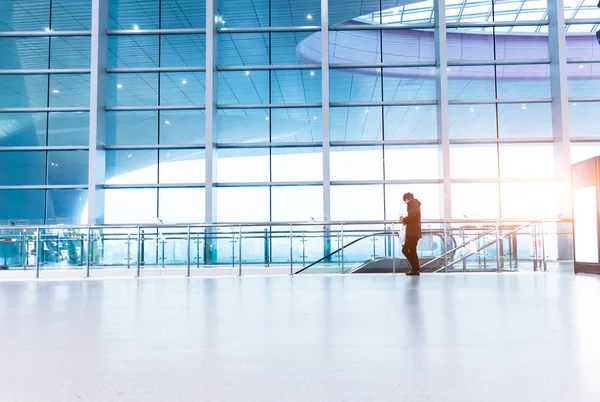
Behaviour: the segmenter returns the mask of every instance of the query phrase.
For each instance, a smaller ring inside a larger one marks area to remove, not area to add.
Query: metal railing
[[[121,269],[138,278],[151,270],[178,273],[174,268],[183,268],[183,274],[187,277],[195,275],[200,271],[233,275],[254,274],[284,274],[295,275],[306,267],[321,264],[327,267],[341,266],[341,273],[346,273],[345,264],[358,264],[370,258],[391,257],[394,265],[397,251],[402,248],[395,236],[402,227],[397,221],[338,222],[263,222],[243,224],[206,224],[202,223],[182,224],[82,225],[0,226],[0,269],[33,271],[38,279],[42,272],[81,272],[82,276],[89,277],[96,272]],[[502,243],[513,236],[529,236],[531,243],[529,255],[534,262],[534,269],[546,270],[546,225],[570,222],[555,220],[536,221],[526,220],[423,220],[424,231],[441,233],[443,238],[443,253],[440,244],[423,245],[421,251],[433,258],[422,267],[441,261],[442,268],[437,271],[451,272],[459,262],[463,262],[463,270],[483,270],[466,265],[474,255],[484,259],[477,264],[487,269],[487,251],[497,245],[495,271],[504,270],[504,256]],[[456,259],[448,260],[450,255],[481,240],[485,242]],[[513,250],[509,255],[511,267],[524,257]],[[449,250],[445,249],[451,236],[458,245]],[[468,241],[459,241],[466,231],[474,232]],[[494,241],[486,238],[495,234]]]

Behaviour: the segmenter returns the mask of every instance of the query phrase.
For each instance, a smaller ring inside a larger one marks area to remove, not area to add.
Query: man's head
[[[412,200],[414,199],[414,197],[412,193],[408,192],[404,194],[403,197],[404,202],[407,204]]]

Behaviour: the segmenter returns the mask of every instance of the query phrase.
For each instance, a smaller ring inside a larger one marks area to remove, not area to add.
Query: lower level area
[[[400,275],[361,275],[218,278],[165,278],[82,280],[0,281],[0,388],[6,401],[200,401],[462,401],[562,401],[597,402],[600,398],[597,375],[600,370],[600,277],[557,272],[465,273],[411,277]]]

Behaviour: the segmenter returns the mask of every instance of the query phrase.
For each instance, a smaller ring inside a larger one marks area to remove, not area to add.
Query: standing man
[[[420,208],[421,204],[417,199],[415,199],[412,193],[408,192],[403,195],[403,199],[407,206],[407,217],[400,216],[403,224],[406,225],[406,234],[405,243],[402,248],[402,252],[410,263],[412,269],[406,274],[411,276],[420,275],[420,267],[417,252],[417,243],[422,236],[421,225],[421,212]]]

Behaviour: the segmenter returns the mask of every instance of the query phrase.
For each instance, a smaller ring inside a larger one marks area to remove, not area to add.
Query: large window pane
[[[270,175],[269,150],[260,148],[254,149],[241,148],[241,149],[218,149],[217,172],[217,181],[221,183],[248,182],[269,182]]]
[[[270,217],[269,187],[231,187],[227,188],[217,188],[217,198],[219,201],[219,207],[217,211],[218,222],[268,222]]]
[[[550,65],[501,65],[496,67],[497,93],[499,99],[504,98],[551,98],[550,77]]]
[[[334,64],[347,64],[354,63],[358,64],[373,63],[378,63],[382,61],[381,56],[381,32],[374,30],[355,30],[345,31],[331,31],[329,37],[329,63]],[[368,69],[360,69],[366,72]]]
[[[109,0],[109,19],[108,23],[109,29],[116,29],[131,30],[136,26],[140,29],[159,29],[159,6],[160,2],[155,0]]]
[[[600,102],[571,102],[569,105],[569,111],[570,133],[571,137],[596,137],[600,136],[600,131],[595,117],[600,115]]]
[[[478,144],[476,145],[452,145],[450,149],[450,164],[451,178],[456,179],[477,179],[498,178],[498,152],[497,145],[490,145]]]
[[[498,104],[498,128],[500,138],[548,138],[552,137],[552,105],[549,103],[535,103],[531,104]]]
[[[160,80],[161,105],[201,105],[205,104],[205,94],[206,90],[205,83],[205,72],[196,72],[192,73],[186,72],[184,73],[161,73]]]
[[[51,43],[50,68],[90,68],[90,55],[91,41],[90,37],[82,36],[77,36],[75,37],[51,37]]]
[[[218,109],[218,143],[237,143],[260,142],[269,142],[270,137],[269,132],[270,124],[269,109]]]
[[[158,73],[118,73],[116,74],[108,74],[107,103],[108,106],[154,106],[158,105]]]
[[[557,206],[556,201],[558,198],[558,191],[557,183],[547,182],[531,182],[527,183],[502,183],[500,188],[501,196],[502,218],[519,218],[523,219],[542,218],[555,219],[557,216]]]
[[[15,7],[14,1],[4,1],[0,2],[0,31],[39,31],[50,26],[50,0],[41,0],[29,3],[26,7]]]
[[[46,180],[46,152],[42,151],[9,151],[11,152],[2,151],[0,154],[0,185],[4,186],[9,185],[44,185]]]
[[[384,107],[384,132],[385,140],[404,140],[437,139],[437,114],[435,105],[418,105],[416,106],[390,106]]]
[[[554,177],[554,149],[552,144],[500,144],[500,173],[502,178],[547,178]]]
[[[52,74],[50,77],[50,88],[49,107],[67,107],[88,106],[90,99],[90,76],[87,74]]]
[[[316,221],[323,221],[323,199],[322,186],[295,186],[293,187],[272,187],[272,221],[309,221],[313,219]]]
[[[453,100],[456,99],[468,99],[472,100],[479,99],[494,99],[496,96],[494,81],[494,66],[453,66],[448,68],[448,84],[449,98]]]
[[[80,150],[74,151],[48,151],[48,185],[83,185],[88,183],[88,151]]]
[[[315,50],[320,49],[320,35],[317,35],[313,32],[273,32],[271,35],[271,53],[270,64],[294,64],[313,63],[320,64],[320,60],[317,59],[321,54]]]
[[[46,224],[81,224],[87,203],[87,197],[88,191],[84,189],[51,189],[47,191]]]
[[[271,142],[318,142],[322,140],[321,108],[290,108],[288,109],[272,109],[270,118],[271,122]]]
[[[330,141],[357,141],[382,140],[382,107],[373,106],[371,107],[332,107],[330,110]]]
[[[166,223],[185,223],[194,222],[199,223],[204,222],[205,216],[205,192],[204,188],[161,188],[159,191],[159,216],[162,221]]]
[[[431,67],[417,67],[415,68],[387,68],[383,69],[383,99],[386,101],[401,101],[424,100],[436,100],[435,73],[435,68]]]
[[[271,103],[299,103],[320,102],[322,93],[321,90],[321,70],[275,70],[271,72]]]
[[[382,185],[335,185],[331,187],[331,220],[338,221],[382,220],[384,217],[384,197]]]
[[[269,49],[269,33],[242,33],[240,34],[218,34],[218,45],[219,49],[218,56],[218,65],[266,65],[270,64]]]
[[[218,102],[221,104],[254,104],[269,103],[269,71],[224,71],[218,73]]]
[[[385,219],[390,220],[398,220],[400,215],[407,216],[406,204],[403,200],[403,195],[410,191],[421,203],[421,213],[422,219],[440,219],[442,210],[440,197],[441,193],[441,185],[437,184],[413,184],[391,185],[387,184],[385,188],[386,215]]]
[[[46,107],[48,104],[48,75],[0,75],[0,108],[15,108],[38,107]]]
[[[162,35],[160,38],[161,43],[160,50],[160,64],[164,67],[177,67],[188,66],[193,67],[205,65],[206,55],[206,40],[204,34],[184,35]]]
[[[157,144],[158,140],[158,111],[124,111],[110,112],[106,112],[106,139],[107,145],[150,145]]]
[[[158,168],[157,170],[158,157],[157,150],[120,150],[112,151],[106,151],[106,184],[156,184],[158,177]]]
[[[91,30],[91,11],[92,0],[51,0],[52,8],[52,19],[51,26],[53,30]]]
[[[112,68],[135,67],[139,68],[144,67],[157,67],[159,62],[159,37],[156,35],[133,35],[131,36],[110,36],[108,39],[108,48],[107,67]]]
[[[220,18],[220,22],[223,26],[232,27],[259,27],[274,26],[316,26],[320,25],[320,1],[316,0],[310,0],[302,2],[293,2],[281,0],[273,0],[269,2],[265,0],[224,0],[219,3]]]
[[[205,150],[189,150],[160,150],[159,153],[160,162],[159,167],[159,183],[171,183],[186,184],[190,183],[195,184],[205,182]]]
[[[161,0],[161,29],[186,28],[204,28],[206,24],[205,16],[206,14],[206,0]]]
[[[450,105],[449,109],[450,137],[458,139],[491,138],[496,138],[496,104],[482,104],[464,105],[460,105]]]
[[[331,180],[336,181],[375,180],[383,180],[383,152],[381,147],[373,146],[368,147],[331,147]]]
[[[0,37],[0,60],[2,60],[1,69],[43,69],[48,68],[49,38],[41,37]],[[0,30],[2,30],[2,25],[0,21]]]
[[[322,148],[273,148],[271,152],[272,164],[272,182],[291,182],[314,181],[322,181],[322,171],[323,161]]]
[[[595,24],[583,25],[566,25],[567,32],[566,39],[566,54],[567,58],[592,59],[596,59],[600,58],[600,48],[594,33],[596,30]],[[587,34],[582,34],[576,30],[583,30]]]
[[[571,159],[571,164],[572,164],[598,156],[600,156],[600,143],[571,143],[570,149]]]
[[[205,144],[205,110],[164,110],[160,112],[160,144]]]
[[[157,189],[107,189],[105,192],[105,201],[104,222],[107,224],[135,224],[140,223],[157,224]]]
[[[437,146],[385,146],[385,178],[388,180],[409,180],[438,179],[440,175],[438,166],[439,152]]]
[[[0,113],[0,146],[34,146],[45,145],[46,141],[46,131],[47,117],[46,113]]]
[[[332,69],[330,72],[330,102],[357,102],[382,101],[382,87],[380,74],[377,74],[376,69],[367,69],[370,71],[357,71],[353,69]]]
[[[39,224],[43,223],[44,216],[45,190],[0,190],[0,221],[3,225],[12,222],[18,223]]]
[[[597,96],[600,91],[600,63],[583,63],[579,64],[568,64],[568,93],[570,97],[590,97]]]
[[[451,185],[451,213],[453,219],[492,219],[499,218],[499,191],[497,183],[456,183]]]

